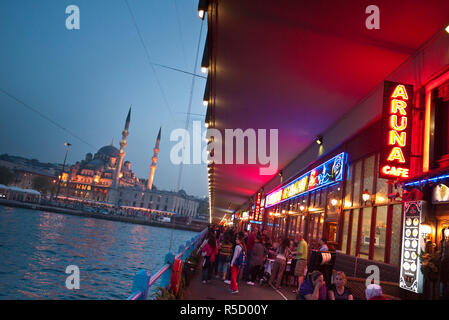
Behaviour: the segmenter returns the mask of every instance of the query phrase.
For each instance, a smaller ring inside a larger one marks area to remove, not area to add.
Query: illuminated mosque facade
[[[62,188],[61,196],[108,204],[118,206],[129,207],[176,213],[194,218],[197,214],[199,202],[196,198],[189,196],[182,190],[175,192],[157,190],[153,189],[153,182],[158,160],[159,147],[161,136],[160,128],[153,151],[153,155],[148,180],[142,182],[131,169],[131,163],[124,160],[131,115],[130,107],[120,142],[120,149],[115,148],[112,143],[99,149],[94,155],[88,152],[84,160],[77,162],[62,174]]]

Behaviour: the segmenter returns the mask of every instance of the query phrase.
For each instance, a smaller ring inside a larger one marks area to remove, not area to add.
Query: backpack
[[[240,267],[246,265],[246,263],[247,257],[245,252],[242,247],[242,249],[239,255],[235,261],[234,264],[236,267]]]

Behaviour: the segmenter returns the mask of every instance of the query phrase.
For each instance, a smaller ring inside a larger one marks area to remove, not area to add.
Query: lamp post
[[[71,145],[70,143],[66,142],[64,144],[66,147],[65,157],[64,159],[62,171],[59,177],[57,190],[55,199],[57,200],[60,190],[60,185],[62,178],[63,173],[64,173],[66,161],[69,149],[69,148]]]

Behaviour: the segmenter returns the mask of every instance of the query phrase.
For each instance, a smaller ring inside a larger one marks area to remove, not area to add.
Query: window
[[[359,214],[359,210],[358,209],[353,211],[352,228],[351,242],[350,249],[350,255],[351,255],[355,256],[356,254],[357,239],[358,227]]]
[[[376,204],[387,203],[388,201],[388,196],[387,198],[388,192],[388,187],[387,180],[378,177],[377,181],[376,200],[375,198]],[[379,170],[376,171],[379,172]]]
[[[362,223],[361,236],[360,253],[360,257],[367,259],[369,258],[370,236],[371,232],[372,208],[370,207],[368,208],[363,208]]]
[[[387,222],[388,210],[388,206],[382,206],[378,207],[377,206],[375,233],[374,253],[373,260],[377,261],[384,262],[385,253],[386,239]]]
[[[356,207],[360,205],[360,197],[361,197],[360,193],[361,175],[362,161],[360,161],[355,164],[355,175],[354,182],[353,201],[353,206]]]
[[[350,166],[349,168],[348,166],[348,171],[349,171],[347,176],[348,178],[346,181],[346,185],[344,203],[344,207],[347,208],[348,208],[352,206],[352,197],[351,199],[352,191],[352,177],[354,169],[354,166]]]
[[[449,166],[449,81],[447,81],[433,91],[432,94],[435,112],[434,123],[435,126],[434,130],[434,161],[433,168],[437,168]]]
[[[364,173],[363,190],[368,190],[370,194],[372,193],[374,180],[374,173],[375,155],[370,156],[370,157],[365,159],[364,166]]]
[[[348,236],[349,228],[349,222],[350,214],[350,210],[345,210],[344,213],[344,221],[343,230],[343,234],[341,242],[342,244],[341,248],[342,252],[346,253]]]
[[[390,258],[390,264],[398,266],[400,265],[401,250],[402,240],[401,242],[402,224],[402,205],[398,204],[393,206],[392,229],[391,239]]]

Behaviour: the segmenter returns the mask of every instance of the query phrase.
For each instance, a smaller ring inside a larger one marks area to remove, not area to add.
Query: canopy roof
[[[370,14],[364,12],[373,1],[347,0],[322,1],[318,0],[278,0],[228,0],[224,1],[210,1],[216,9],[209,12],[209,44],[212,48],[211,101],[214,117],[214,127],[220,130],[227,128],[279,129],[279,169],[283,168],[311,144],[316,138],[355,106],[407,59],[449,23],[449,1],[445,0],[379,0],[374,2],[380,8],[380,30],[367,30],[365,22]],[[212,212],[218,220],[225,214],[238,209],[274,176],[259,175],[259,165],[223,165],[214,166],[212,188]]]

